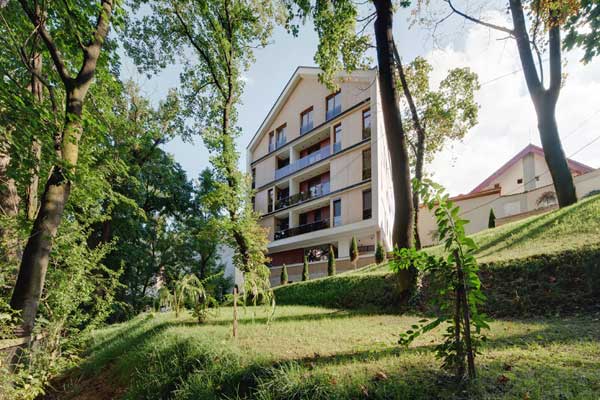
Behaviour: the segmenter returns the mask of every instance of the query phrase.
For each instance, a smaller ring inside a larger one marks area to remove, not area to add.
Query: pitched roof
[[[505,172],[512,166],[524,157],[530,153],[537,154],[544,157],[544,152],[542,148],[533,144],[529,144],[501,167],[482,182],[473,189],[470,193],[475,193],[483,191],[487,187],[496,179]],[[570,170],[579,174],[583,174],[594,170],[595,169],[577,161],[567,158],[567,162]]]
[[[272,121],[277,115],[297,85],[303,77],[311,76],[316,77],[321,72],[320,68],[312,66],[298,66],[293,73],[281,92],[265,118],[248,144],[246,149],[251,150],[256,144],[264,129],[268,127]],[[365,78],[372,75],[376,70],[374,68],[369,70],[358,70],[353,72],[349,75],[343,72],[339,72],[338,76],[352,76]]]

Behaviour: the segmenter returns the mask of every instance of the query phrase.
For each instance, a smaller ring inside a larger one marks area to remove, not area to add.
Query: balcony
[[[327,110],[326,115],[326,121],[328,121],[341,113],[341,104],[337,104],[333,109]]]
[[[288,197],[278,200],[275,205],[275,210],[294,205],[305,201],[325,195],[330,193],[330,184],[328,181],[327,183],[319,184],[312,187],[307,191],[298,193]]]
[[[282,178],[310,165],[314,164],[330,155],[330,146],[328,145],[319,150],[308,155],[275,171],[275,180]]]
[[[342,150],[342,143],[340,142],[336,142],[338,143],[334,143],[333,148],[333,152],[334,154],[337,153]]]
[[[300,135],[302,135],[312,130],[314,126],[312,121],[310,121],[310,122],[306,124],[301,126],[300,129]]]
[[[286,144],[286,139],[284,136],[284,138],[279,140],[274,143],[269,143],[269,152],[272,152],[280,148]]]
[[[279,231],[274,233],[274,240],[278,240],[299,235],[311,232],[329,228],[329,220],[325,219],[311,223]]]

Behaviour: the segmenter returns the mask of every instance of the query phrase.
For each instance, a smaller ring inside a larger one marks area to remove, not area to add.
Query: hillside
[[[441,370],[430,346],[441,338],[441,329],[423,336],[407,349],[397,345],[398,334],[417,321],[417,317],[295,306],[277,306],[272,322],[267,323],[268,310],[259,309],[254,319],[251,308],[241,314],[238,340],[231,337],[231,308],[222,308],[202,326],[188,315],[176,320],[172,314],[144,314],[126,323],[112,326],[93,332],[88,353],[80,369],[53,386],[57,389],[48,399],[270,399],[409,399],[463,399],[466,393],[455,388]],[[555,319],[494,322],[487,342],[478,358],[479,378],[470,390],[472,398],[501,399],[590,399],[600,397],[600,348],[596,345],[600,337],[600,321],[590,318]]]

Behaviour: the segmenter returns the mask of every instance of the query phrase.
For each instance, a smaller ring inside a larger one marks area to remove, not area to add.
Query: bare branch
[[[486,27],[500,31],[508,34],[514,37],[514,31],[508,28],[480,20],[456,9],[450,0],[445,0],[448,4],[453,12],[459,15],[468,20]]]

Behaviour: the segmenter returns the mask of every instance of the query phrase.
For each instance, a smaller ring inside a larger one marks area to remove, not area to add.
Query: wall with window
[[[331,191],[342,189],[362,181],[362,152],[363,148],[357,148],[331,160],[330,167],[330,171]]]
[[[334,218],[334,203],[337,199],[341,201],[341,225],[347,225],[353,223],[363,221],[363,191],[367,187],[350,190],[332,198],[331,207],[331,222]]]

